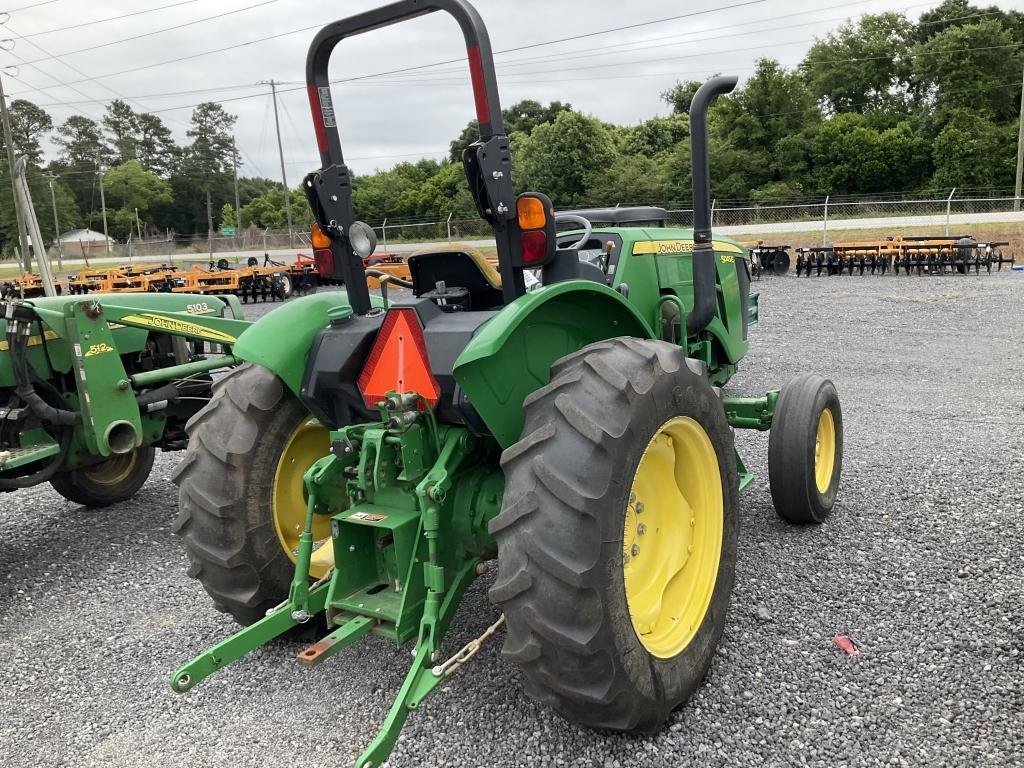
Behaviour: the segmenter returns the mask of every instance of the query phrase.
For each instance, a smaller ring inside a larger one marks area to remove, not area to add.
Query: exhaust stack
[[[714,315],[717,303],[716,296],[716,272],[712,242],[709,155],[707,143],[707,110],[716,97],[731,92],[738,82],[737,76],[719,76],[706,81],[694,95],[690,107],[691,156],[693,187],[694,228],[694,248],[692,260],[694,305],[687,316],[687,334],[692,337],[704,330]]]

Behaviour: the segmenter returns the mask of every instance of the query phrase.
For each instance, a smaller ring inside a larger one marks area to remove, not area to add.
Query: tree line
[[[136,112],[124,99],[109,102],[100,121],[74,114],[55,128],[48,112],[29,101],[18,98],[9,105],[14,153],[28,157],[27,177],[41,232],[47,243],[53,240],[56,227],[51,206],[55,207],[61,233],[80,227],[102,231],[102,210],[105,201],[108,233],[121,241],[129,237],[161,235],[169,231],[178,235],[206,234],[209,230],[237,224],[234,208],[234,165],[241,162],[232,135],[236,118],[215,102],[203,103],[194,108],[186,135],[188,142],[180,146],[163,120],[155,114]],[[242,226],[284,228],[286,220],[282,183],[268,179],[241,176],[238,183]],[[0,248],[9,255],[17,244],[17,226],[11,196],[9,173],[5,163],[0,171],[0,199],[6,202],[0,210]],[[311,220],[301,191],[291,193],[292,214],[297,226],[305,229]],[[49,134],[57,148],[57,157],[44,164],[42,141]]]
[[[772,204],[825,195],[867,195],[961,189],[1007,189],[1013,187],[1024,50],[1024,13],[970,5],[966,0],[947,0],[912,22],[902,13],[867,14],[814,42],[798,66],[787,70],[771,57],[758,60],[753,74],[732,94],[717,101],[709,117],[712,183],[716,198]],[[179,146],[160,116],[136,112],[124,100],[110,102],[100,122],[77,114],[56,127],[44,109],[26,100],[14,100],[10,110],[15,151],[29,158],[28,178],[44,239],[52,239],[54,228],[48,209],[51,182],[62,230],[81,227],[101,228],[99,174],[102,169],[110,235],[123,239],[132,231],[198,233],[235,224],[232,164],[240,161],[231,137],[236,119],[216,102],[194,108],[185,144]],[[547,192],[558,207],[652,203],[685,207],[691,199],[688,106],[699,82],[683,80],[661,95],[671,113],[627,126],[609,124],[558,101],[545,105],[526,99],[502,111],[511,146],[516,188]],[[479,135],[472,121],[452,142],[448,158],[405,163],[353,178],[356,214],[372,223],[474,214],[461,165],[461,150]],[[283,228],[286,221],[283,188],[277,181],[243,176],[239,181],[241,226]],[[5,168],[1,175],[0,248],[9,253],[18,238]],[[307,227],[310,218],[301,191],[293,189],[289,198],[296,227]],[[50,134],[58,150],[56,158],[44,163],[41,141]]]
[[[734,93],[717,101],[709,114],[712,189],[718,200],[737,200],[769,205],[822,196],[949,192],[950,188],[1008,191],[1014,184],[1024,42],[1024,13],[972,6],[965,0],[947,0],[912,22],[902,13],[868,14],[814,42],[799,65],[789,70],[770,57],[757,60],[754,73]],[[701,82],[681,81],[662,95],[672,114],[627,126],[611,125],[556,101],[546,107],[533,101],[520,102],[502,112],[510,137],[516,189],[548,192],[557,207],[642,204],[688,207],[692,196],[688,115],[689,102]],[[406,163],[356,180],[356,208],[367,221],[418,219],[474,210],[457,161],[477,129],[472,121],[453,143],[447,160]]]

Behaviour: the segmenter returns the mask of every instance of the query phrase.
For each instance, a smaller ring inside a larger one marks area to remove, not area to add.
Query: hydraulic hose
[[[37,417],[46,423],[62,426],[71,426],[81,422],[82,416],[79,411],[72,411],[53,407],[37,394],[31,380],[27,355],[27,350],[30,326],[23,322],[16,322],[7,332],[8,345],[12,360],[12,366],[15,377],[15,393]]]
[[[719,76],[706,81],[693,96],[690,107],[691,155],[693,186],[694,227],[694,247],[692,258],[694,305],[687,316],[687,336],[695,336],[705,329],[713,317],[717,308],[716,267],[712,242],[709,155],[707,143],[707,112],[711,104],[717,96],[731,92],[739,80],[734,76]]]
[[[141,394],[136,397],[136,401],[141,410],[145,410],[149,406],[158,402],[175,400],[181,395],[177,383],[170,383],[163,386],[148,391]]]

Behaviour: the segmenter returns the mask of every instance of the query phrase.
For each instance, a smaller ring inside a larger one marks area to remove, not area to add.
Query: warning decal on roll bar
[[[326,127],[337,127],[330,89],[329,86],[320,86],[318,92],[323,122]]]

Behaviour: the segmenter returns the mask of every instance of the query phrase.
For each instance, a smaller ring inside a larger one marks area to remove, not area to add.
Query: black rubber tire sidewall
[[[245,365],[234,370],[215,385],[213,400],[188,423],[189,446],[173,480],[179,487],[179,514],[173,530],[181,539],[191,560],[190,574],[200,581],[218,609],[229,613],[242,625],[252,624],[287,597],[295,566],[281,545],[275,529],[272,494],[275,473],[286,442],[300,424],[311,416],[277,376],[261,366]]]
[[[127,500],[134,496],[147,480],[151,472],[155,457],[156,449],[150,446],[143,446],[135,450],[136,459],[129,475],[123,480],[115,484],[96,482],[91,476],[97,465],[82,468],[56,474],[50,481],[51,486],[62,496],[68,500],[89,507],[104,507]]]
[[[702,377],[694,376],[683,386],[674,385],[670,390],[661,380],[655,384],[656,397],[672,397],[675,407],[667,417],[652,408],[642,412],[634,423],[640,435],[635,445],[637,450],[625,470],[626,481],[615,500],[615,509],[624,510],[628,502],[630,487],[644,449],[668,419],[678,416],[690,416],[704,428],[716,450],[723,493],[723,537],[718,572],[710,606],[696,635],[683,652],[671,659],[656,658],[647,653],[633,628],[625,596],[624,573],[621,563],[623,530],[622,519],[602,521],[612,524],[604,529],[605,539],[613,535],[618,537],[612,546],[605,545],[609,567],[607,590],[605,597],[611,628],[616,637],[616,647],[638,691],[651,702],[648,719],[641,725],[640,730],[657,730],[674,708],[685,701],[699,685],[706,674],[723,631],[733,583],[736,558],[738,505],[738,480],[736,476],[732,434],[724,418],[721,404],[712,387]],[[655,679],[650,673],[652,665],[657,672]]]
[[[842,413],[836,388],[831,381],[817,374],[804,374],[794,378],[782,388],[769,435],[768,461],[770,490],[776,511],[784,519],[797,524],[824,522],[834,507],[841,479],[844,437]],[[819,491],[816,484],[814,448],[818,421],[824,408],[831,409],[836,433],[836,456],[830,485],[825,494]]]
[[[499,573],[490,596],[504,611],[508,626],[504,656],[520,665],[526,691],[572,722],[608,730],[653,731],[701,684],[723,630],[734,577],[737,533],[738,483],[732,437],[721,403],[698,363],[686,360],[678,347],[658,341],[615,339],[595,344],[555,363],[550,384],[527,399],[524,438],[502,455],[507,480],[502,512],[491,525],[499,547]],[[723,493],[723,536],[718,576],[709,608],[695,638],[673,659],[660,659],[649,654],[638,638],[630,619],[623,580],[622,553],[624,514],[636,469],[647,445],[658,429],[675,416],[690,416],[704,428],[716,450]],[[588,455],[578,455],[589,434],[595,449]],[[617,379],[624,387],[617,399],[608,398]],[[605,486],[605,493],[589,492]]]

